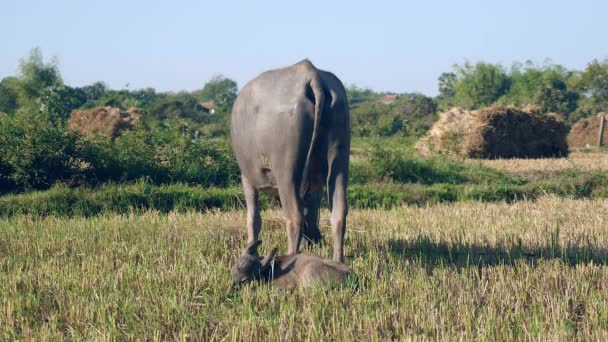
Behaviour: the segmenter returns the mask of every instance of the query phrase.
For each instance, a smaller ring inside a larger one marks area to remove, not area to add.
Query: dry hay
[[[573,125],[567,138],[568,145],[572,148],[578,148],[598,145],[598,137],[601,118],[601,115],[605,115],[608,122],[608,115],[607,113],[601,113],[595,116],[583,119]],[[608,143],[608,123],[606,121],[603,134],[603,142],[604,144]]]
[[[474,112],[454,107],[447,111],[440,114],[437,122],[432,127],[427,135],[421,139],[416,145],[416,149],[423,155],[429,155],[434,153],[447,154],[461,154],[461,148],[460,143],[466,134],[470,131],[475,120]]]
[[[419,141],[417,148],[420,153],[427,155],[434,153],[445,154],[454,154],[474,158],[536,158],[560,156],[565,156],[569,153],[566,142],[567,126],[555,115],[548,115],[540,114],[534,111],[529,112],[513,107],[493,106],[473,111],[467,111],[455,108],[440,114],[440,119],[435,123],[427,136]]]
[[[74,110],[71,115],[68,126],[72,130],[80,132],[83,136],[92,136],[97,134],[107,136],[114,138],[121,134],[124,131],[132,128],[140,120],[140,115],[134,107],[127,110],[106,106],[108,107],[101,107],[85,110]]]

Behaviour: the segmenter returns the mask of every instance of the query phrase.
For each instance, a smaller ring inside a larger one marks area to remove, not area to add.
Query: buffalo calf
[[[344,264],[305,253],[276,257],[276,247],[266,257],[259,257],[257,248],[261,242],[259,240],[247,245],[242,255],[233,266],[231,270],[233,285],[237,286],[256,279],[264,279],[268,281],[275,287],[281,289],[293,289],[297,287],[309,287],[317,285],[327,288],[345,286],[349,276],[353,274],[352,270]]]

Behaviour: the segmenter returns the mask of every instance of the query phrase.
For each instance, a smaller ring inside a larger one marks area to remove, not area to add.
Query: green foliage
[[[193,140],[180,122],[168,121],[148,128],[141,126],[126,132],[114,140],[102,137],[83,138],[67,130],[64,123],[55,119],[49,115],[31,111],[21,110],[14,116],[0,115],[0,193],[8,191],[20,191],[46,188],[57,182],[63,182],[74,185],[93,184],[110,181],[128,181],[145,177],[156,184],[179,182],[209,186],[227,186],[239,183],[239,172],[227,141]]]
[[[454,84],[456,80],[456,74],[451,72],[445,72],[440,75],[438,79],[439,97],[445,99],[452,98],[455,94]]]
[[[226,141],[198,140],[191,140],[189,136],[179,129],[177,122],[167,122],[162,125],[156,126],[150,134],[153,138],[153,145],[157,147],[155,156],[158,163],[168,170],[167,175],[168,180],[193,184],[203,184],[207,186],[226,186],[240,183],[240,172],[232,154],[232,150]]]
[[[363,102],[374,101],[380,98],[383,94],[375,92],[369,88],[361,88],[354,84],[352,84],[346,88],[347,96],[350,106],[355,105]]]
[[[83,90],[64,85],[55,59],[45,65],[40,49],[31,49],[29,57],[20,61],[20,73],[18,77],[5,78],[0,84],[0,110],[13,114],[20,108],[24,108],[28,112],[35,111],[51,116],[56,119],[66,119],[72,110],[82,106],[87,100],[86,94]]]
[[[354,107],[351,107],[351,124],[353,133],[360,136],[368,136],[372,134],[376,134],[375,126],[381,116],[389,114],[391,108],[389,106],[373,101],[369,101],[361,103]]]
[[[14,114],[18,108],[19,81],[16,77],[6,77],[0,81],[0,113]]]
[[[40,113],[47,113],[53,117],[59,119],[67,120],[73,110],[78,108],[86,102],[86,96],[84,92],[78,88],[73,88],[64,85],[52,86],[43,88],[35,102]]]
[[[58,184],[46,191],[34,191],[23,194],[9,194],[0,197],[0,217],[26,214],[45,216],[90,216],[108,213],[126,214],[154,210],[162,212],[218,209],[223,210],[244,209],[244,199],[241,187],[206,188],[184,184],[155,185],[150,182],[140,180],[134,183],[106,184],[94,188],[84,187],[71,188]],[[459,182],[468,176],[470,180],[457,183],[404,183],[374,182],[363,184],[356,183],[349,185],[348,197],[349,207],[353,209],[382,208],[388,209],[401,206],[405,204],[422,205],[462,201],[494,202],[499,201],[512,202],[525,199],[531,200],[548,195],[553,195],[570,198],[608,198],[608,175],[602,172],[591,172],[585,173],[565,171],[557,174],[551,179],[530,183],[505,181],[493,175],[460,176]],[[265,209],[278,204],[267,196],[261,196],[261,206]],[[486,181],[477,182],[478,178]]]
[[[208,115],[203,112],[197,100],[192,94],[183,92],[182,93],[172,94],[164,94],[158,97],[158,99],[150,106],[149,113],[151,116],[158,120],[173,119],[188,119],[194,122],[200,122]]]
[[[426,159],[416,156],[411,153],[393,149],[386,148],[377,143],[371,150],[369,159],[375,170],[377,176],[377,180],[387,180],[395,182],[406,183],[434,184],[438,183],[457,184],[470,183],[483,184],[498,183],[518,184],[522,181],[512,179],[504,173],[488,168],[476,165],[469,165],[459,162],[436,158]]]
[[[48,187],[58,181],[69,177],[75,169],[73,156],[76,150],[76,136],[65,129],[62,125],[51,120],[48,115],[44,114],[21,111],[14,116],[0,116],[0,171],[0,184],[4,189],[0,188],[0,194],[3,190],[18,189],[25,190]]]
[[[576,109],[578,98],[578,93],[568,89],[566,83],[561,80],[548,80],[543,86],[539,87],[538,91],[534,99],[534,103],[538,106],[540,111],[544,113],[558,113],[568,115]]]
[[[454,83],[455,92],[452,97],[440,96],[444,108],[448,106],[455,105],[470,109],[475,109],[487,106],[495,102],[505,105],[514,105],[520,107],[528,105],[533,105],[543,113],[556,112],[568,118],[576,111],[581,95],[571,84],[575,83],[572,72],[559,65],[547,63],[539,67],[530,61],[523,63],[514,63],[508,74],[502,66],[483,63],[473,65],[466,63],[462,66],[455,66],[457,73]],[[440,89],[443,83],[449,83],[450,79],[445,72],[440,80]]]
[[[404,125],[402,119],[396,115],[392,115],[388,114],[390,115],[385,115],[379,118],[376,128],[376,131],[379,136],[390,136],[394,135],[403,129]]]
[[[400,95],[395,103],[393,112],[397,114],[401,119],[403,123],[403,127],[402,129],[406,134],[419,136],[427,132],[429,130],[435,120],[435,115],[438,109],[438,103],[433,99],[421,94],[414,93],[410,94],[404,94]]]
[[[94,180],[94,182],[117,181],[130,181],[145,177],[156,184],[161,184],[173,182],[181,182],[206,186],[227,186],[237,184],[239,180],[239,171],[228,144],[224,141],[192,140],[189,135],[184,132],[182,125],[175,121],[168,121],[148,129],[142,127],[126,132],[113,141],[99,137],[93,140],[86,140],[82,150],[81,159],[87,161],[88,167],[83,170],[86,179]]]
[[[58,62],[54,58],[51,62],[44,64],[42,53],[39,47],[31,50],[28,58],[20,60],[20,85],[19,100],[21,107],[32,103],[41,96],[43,91],[48,87],[61,86],[63,83],[58,67]]]
[[[214,101],[216,105],[216,111],[225,114],[230,112],[233,103],[237,96],[238,88],[236,81],[225,77],[221,75],[217,75],[207,82],[201,90],[194,93],[194,96],[200,101]]]
[[[504,104],[512,104],[518,106],[523,106],[531,104],[535,104],[535,99],[538,95],[540,88],[555,82],[563,81],[564,83],[568,76],[568,74],[564,68],[558,65],[546,64],[541,66],[537,66],[531,61],[526,61],[524,64],[520,63],[514,63],[511,68],[509,76],[511,84],[509,91],[505,96],[503,100]]]
[[[92,84],[93,85],[88,85],[80,88],[80,89],[84,94],[87,102],[94,102],[102,98],[108,91],[107,87],[103,82],[99,81]]]
[[[20,195],[6,195],[0,198],[0,216],[7,216],[22,214],[68,216],[91,216],[107,212],[124,213],[154,209],[162,212],[194,210],[203,210],[220,208],[224,210],[241,208],[244,201],[240,188],[206,188],[190,186],[183,184],[174,184],[157,186],[145,181],[139,181],[132,184],[113,185],[105,185],[95,188],[70,188],[63,185],[57,185],[46,191],[35,191]]]
[[[113,90],[106,91],[102,97],[98,99],[95,103],[96,106],[110,106],[125,109],[131,108],[131,107],[147,109],[157,100],[159,96],[153,88],[147,88],[133,91],[125,90],[121,90],[117,91]]]
[[[495,102],[509,90],[510,84],[509,78],[502,66],[480,62],[474,65],[467,63],[461,66],[455,66],[457,73],[457,77],[454,86],[456,103],[462,107],[468,109],[488,106]]]
[[[435,114],[438,106],[436,101],[421,94],[400,94],[394,103],[389,104],[385,104],[374,101],[362,102],[351,108],[351,120],[354,134],[361,136],[368,136],[372,135],[383,136],[391,136],[399,134],[408,135],[420,135],[426,132],[431,126],[435,118]]]
[[[575,115],[577,118],[595,115],[600,112],[604,112],[608,111],[608,58],[602,61],[594,60],[588,64],[585,70],[579,73],[575,74],[570,83],[583,96],[579,102],[579,106]]]

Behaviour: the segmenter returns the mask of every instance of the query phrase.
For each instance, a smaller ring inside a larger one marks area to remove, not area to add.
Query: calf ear
[[[261,270],[264,271],[271,265],[271,263],[275,256],[277,251],[277,248],[274,248],[268,255],[264,257],[264,258],[261,262]]]
[[[253,255],[258,255],[257,248],[261,243],[261,240],[257,240],[247,245],[244,251],[244,254]]]

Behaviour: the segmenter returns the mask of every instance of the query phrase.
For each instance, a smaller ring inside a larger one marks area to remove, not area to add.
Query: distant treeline
[[[191,92],[157,92],[152,88],[133,90],[110,90],[102,81],[81,87],[72,87],[63,83],[56,59],[45,64],[40,49],[33,49],[28,58],[20,60],[19,75],[2,78],[0,82],[0,113],[13,115],[21,111],[44,113],[58,120],[67,120],[72,110],[80,108],[84,109],[102,106],[110,106],[125,109],[136,107],[143,115],[144,124],[151,124],[168,119],[178,120],[191,131],[200,130],[201,135],[212,137],[227,135],[227,115],[237,94],[237,82],[220,75],[216,76],[203,85],[201,89]],[[206,102],[213,102],[216,115],[209,115],[208,110],[201,105]]]
[[[533,106],[542,113],[558,113],[571,122],[608,110],[608,58],[603,61],[592,60],[583,71],[569,70],[560,65],[548,63],[539,66],[529,61],[525,63],[515,63],[508,69],[498,64],[491,64],[480,62],[475,64],[467,63],[454,66],[455,72],[443,73],[439,78],[439,100],[443,106],[450,106],[454,105],[469,109],[474,109],[497,103],[524,107],[529,105]]]
[[[155,184],[182,183],[221,187],[238,184],[238,171],[227,140],[229,113],[238,91],[237,82],[222,76],[215,77],[194,92],[160,93],[151,88],[139,90],[111,90],[101,82],[82,87],[71,87],[63,82],[56,60],[45,63],[40,49],[34,49],[27,58],[21,60],[18,75],[4,78],[0,81],[0,193],[15,192],[47,188],[58,182],[73,185],[129,181],[146,178]],[[420,94],[390,94],[350,85],[347,90],[351,107],[353,135],[361,136],[419,136],[425,133],[433,123],[438,111],[454,106],[469,108],[483,107],[496,102],[521,106],[532,105],[542,112],[557,112],[570,122],[605,110],[608,97],[608,60],[591,62],[584,71],[573,71],[554,64],[536,65],[530,62],[513,65],[509,70],[499,65],[483,63],[460,65],[439,77],[439,95],[433,98]],[[143,117],[135,128],[114,139],[101,136],[85,137],[66,129],[71,110],[97,107],[110,106],[126,109],[135,106]],[[203,104],[209,102],[215,105],[213,115]]]
[[[538,65],[531,62],[515,63],[509,69],[501,65],[481,62],[473,64],[467,62],[461,65],[455,65],[453,71],[442,73],[438,79],[439,95],[433,98],[418,94],[397,94],[397,99],[388,105],[377,101],[388,93],[379,93],[372,90],[353,86],[347,87],[353,120],[353,133],[363,135],[375,135],[384,136],[396,134],[419,135],[427,130],[436,118],[434,114],[439,110],[446,110],[454,106],[466,109],[478,109],[495,103],[532,108],[542,113],[557,113],[571,124],[583,118],[608,111],[608,59],[591,61],[584,70],[569,70],[558,64],[547,63]]]

